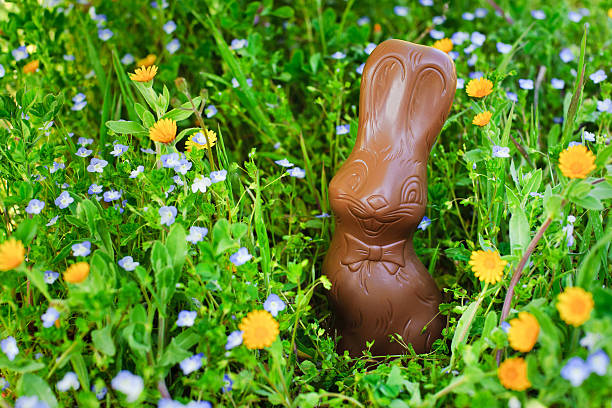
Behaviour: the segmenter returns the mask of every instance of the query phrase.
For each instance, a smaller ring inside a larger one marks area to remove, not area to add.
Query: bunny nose
[[[381,195],[372,195],[366,200],[374,210],[378,210],[385,207],[389,205],[386,199]]]

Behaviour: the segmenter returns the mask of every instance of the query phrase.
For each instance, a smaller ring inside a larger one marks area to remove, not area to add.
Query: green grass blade
[[[126,74],[120,61],[117,54],[116,50],[113,49],[112,55],[113,65],[118,81],[121,93],[125,101],[125,105],[127,110],[129,120],[134,121],[138,121],[138,117],[136,112],[134,108],[136,102],[134,96],[131,89],[131,82]]]
[[[574,86],[574,90],[563,129],[562,140],[562,146],[566,146],[568,143],[574,128],[574,124],[582,97],[582,92],[584,84],[584,78],[586,65],[585,58],[588,29],[588,24],[585,24],[584,32],[581,43],[580,57],[578,67],[578,73],[576,77],[576,81]]]
[[[263,142],[273,144],[278,142],[273,125],[269,118],[258,102],[254,92],[248,85],[246,81],[246,77],[242,71],[238,62],[215,24],[209,17],[205,20],[195,10],[191,9],[192,13],[203,26],[210,30],[217,44],[218,50],[222,58],[229,68],[232,74],[237,80],[240,85],[238,93],[239,98],[241,94],[245,97],[239,99],[243,102],[247,111],[255,123],[262,127]]]

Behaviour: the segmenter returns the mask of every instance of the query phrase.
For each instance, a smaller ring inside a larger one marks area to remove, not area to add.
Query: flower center
[[[266,327],[262,325],[258,325],[260,326],[256,326],[253,332],[254,332],[255,337],[259,338],[257,339],[262,339],[268,336],[268,331]]]
[[[581,299],[573,299],[571,304],[571,308],[574,313],[579,314],[584,314],[586,309],[586,305],[584,303]]]
[[[487,257],[484,261],[483,264],[487,269],[491,270],[495,269],[495,268],[497,264],[495,259],[491,257]]]

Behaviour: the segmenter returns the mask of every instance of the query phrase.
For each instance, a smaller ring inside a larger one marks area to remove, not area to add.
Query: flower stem
[[[500,320],[500,324],[506,319],[509,313],[512,299],[514,294],[514,288],[520,279],[522,272],[526,265],[529,258],[534,251],[539,241],[543,236],[545,232],[552,222],[552,216],[549,216],[545,221],[529,244],[525,252],[513,274],[505,297]],[[497,364],[499,365],[501,359],[502,349],[498,349],[496,356]]]

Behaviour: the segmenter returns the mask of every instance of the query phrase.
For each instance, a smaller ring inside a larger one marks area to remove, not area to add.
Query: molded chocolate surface
[[[427,352],[441,333],[443,322],[438,313],[441,295],[433,279],[415,254],[412,241],[414,232],[425,213],[427,198],[427,162],[430,151],[450,110],[456,87],[456,75],[454,65],[448,55],[436,49],[395,39],[383,42],[370,54],[363,71],[360,93],[358,133],[354,149],[329,184],[329,197],[336,220],[336,228],[323,265],[323,273],[333,282],[329,297],[335,316],[335,326],[340,337],[339,351],[348,350],[352,356],[359,356],[366,347],[366,341],[374,341],[372,355],[401,354],[407,350],[396,342],[389,342],[389,336],[397,333],[419,353]]]

